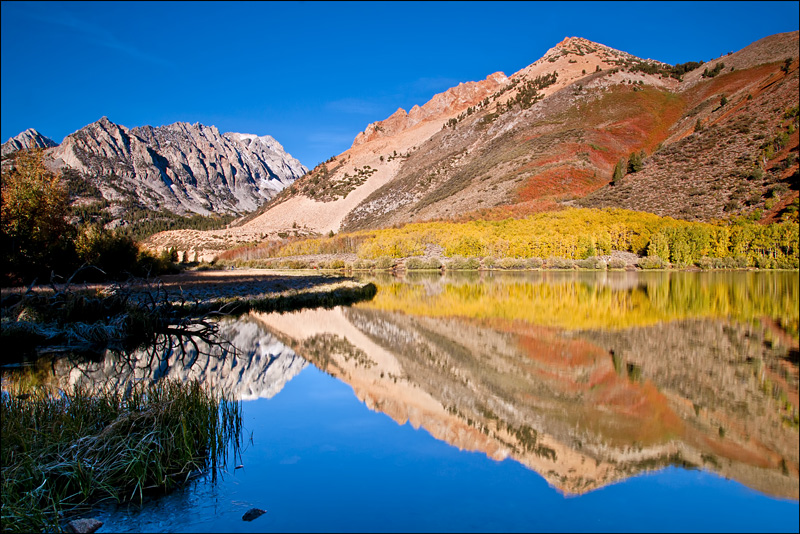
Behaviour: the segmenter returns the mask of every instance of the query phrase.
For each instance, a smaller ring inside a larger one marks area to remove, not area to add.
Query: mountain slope
[[[488,77],[497,89],[486,102],[487,89],[460,100],[460,106],[440,107],[441,114],[421,114],[446,96],[447,92],[407,114],[400,110],[384,122],[373,124],[357,137],[353,147],[335,160],[343,165],[318,169],[291,189],[295,196],[286,201],[290,206],[309,209],[321,199],[328,217],[296,221],[320,232],[369,228],[420,220],[451,218],[484,208],[477,217],[520,215],[554,207],[557,203],[581,197],[608,184],[616,161],[642,149],[648,155],[679,141],[692,131],[698,118],[712,127],[729,111],[716,109],[723,94],[736,107],[741,99],[753,94],[749,107],[725,116],[725,120],[742,122],[777,108],[752,134],[776,136],[785,108],[797,100],[796,59],[785,74],[779,69],[797,40],[797,33],[767,38],[709,65],[726,62],[725,70],[717,77],[701,77],[709,67],[701,65],[676,79],[667,65],[638,58],[580,38],[565,39],[536,62],[505,79],[500,73]],[[331,201],[323,193],[343,183],[366,164],[374,173],[344,197]],[[648,211],[705,220],[720,215],[727,198],[706,212],[647,206]],[[251,224],[266,228],[281,223],[278,215],[290,210],[277,205]],[[675,169],[677,158],[660,155],[661,164]],[[737,152],[749,150],[751,159],[759,147],[741,142]],[[666,202],[684,204],[679,200],[658,194]],[[620,201],[603,204],[629,207]],[[739,165],[734,157],[727,167]],[[555,80],[545,78],[555,72]]]
[[[663,148],[647,159],[642,170],[615,186],[607,186],[580,200],[576,204],[591,207],[620,207],[691,220],[710,220],[750,213],[759,208],[773,215],[790,200],[797,198],[797,107],[800,96],[798,88],[797,33],[766,38],[720,60],[726,66],[715,78],[703,78],[701,68],[685,76],[689,88],[685,90],[687,110]],[[779,58],[794,58],[788,64]]]
[[[672,66],[639,58],[581,38],[566,38],[533,64],[508,77],[498,72],[479,82],[460,84],[407,113],[401,109],[385,120],[371,124],[354,139],[353,147],[312,170],[235,228],[208,234],[189,233],[157,235],[150,243],[157,248],[177,239],[201,248],[204,242],[244,242],[282,235],[337,232],[384,227],[433,219],[492,219],[523,216],[571,205],[627,207],[690,220],[709,220],[761,210],[774,219],[797,195],[794,177],[797,171],[798,32],[773,35],[715,61]],[[615,185],[610,185],[616,164],[634,154],[644,156],[644,162]]]

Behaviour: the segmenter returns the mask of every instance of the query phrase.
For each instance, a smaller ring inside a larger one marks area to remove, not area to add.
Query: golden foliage
[[[763,267],[798,267],[798,226],[790,223],[778,223],[765,226],[745,221],[715,224],[683,221],[648,213],[612,208],[601,209],[571,208],[562,211],[536,214],[523,219],[508,219],[496,221],[440,222],[411,223],[399,228],[363,231],[326,238],[312,239],[288,244],[277,252],[281,256],[341,252],[355,252],[362,258],[392,257],[396,258],[422,255],[429,244],[442,247],[446,256],[533,258],[557,257],[575,259],[607,254],[614,250],[627,251],[641,255],[652,254],[679,265],[688,265],[699,262],[703,257],[712,258],[740,257],[748,264]]]
[[[798,284],[794,273],[778,273],[768,276],[755,272],[719,273],[711,277],[698,273],[660,272],[641,276],[641,284],[629,290],[618,290],[606,285],[585,283],[573,273],[543,273],[535,277],[492,277],[492,283],[478,284],[449,280],[441,284],[441,291],[429,292],[425,285],[400,282],[380,284],[375,299],[357,306],[373,309],[431,317],[459,317],[484,320],[520,321],[531,324],[568,329],[616,329],[652,325],[667,321],[704,318],[735,318],[745,322],[765,317],[774,319],[796,338],[798,330]]]

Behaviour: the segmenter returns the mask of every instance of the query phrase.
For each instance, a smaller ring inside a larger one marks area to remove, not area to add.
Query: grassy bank
[[[2,528],[10,532],[61,531],[65,520],[88,509],[96,502],[108,499],[120,502],[142,499],[146,493],[167,491],[209,467],[213,472],[226,460],[229,444],[238,449],[242,427],[241,405],[198,384],[164,381],[154,384],[134,384],[124,391],[48,391],[43,388],[27,388],[6,379],[0,404],[2,436],[0,455],[2,462]]]

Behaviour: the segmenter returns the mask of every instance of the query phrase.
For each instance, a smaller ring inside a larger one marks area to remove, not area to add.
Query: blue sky
[[[775,33],[798,30],[799,2],[208,2],[26,2],[3,0],[1,6],[1,136],[4,141],[31,126],[59,143],[65,136],[104,116],[127,127],[168,124],[178,121],[218,126],[219,130],[272,135],[294,156],[309,167],[349,148],[355,135],[369,123],[386,118],[399,107],[407,109],[460,82],[479,80],[498,70],[510,74],[532,63],[567,35],[583,37],[638,56],[670,63],[713,59]]]

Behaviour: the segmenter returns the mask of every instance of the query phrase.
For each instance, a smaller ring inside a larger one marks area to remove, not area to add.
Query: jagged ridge
[[[43,135],[33,128],[28,129],[14,137],[11,138],[6,142],[2,144],[2,157],[4,158],[20,150],[36,148],[46,148],[53,147],[57,145],[53,140]]]

